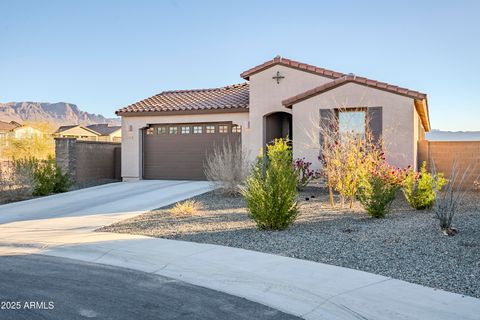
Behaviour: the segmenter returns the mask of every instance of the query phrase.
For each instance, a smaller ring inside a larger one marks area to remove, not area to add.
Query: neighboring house
[[[121,126],[110,126],[107,124],[96,124],[92,125],[85,126],[79,125],[60,126],[54,134],[55,137],[74,138],[81,140],[93,141],[116,142],[121,142]]]
[[[15,138],[17,139],[30,138],[34,136],[41,136],[43,133],[39,130],[29,126],[25,126],[18,123],[14,121],[8,122],[0,121],[0,144],[5,145],[8,138]]]
[[[340,130],[369,130],[376,138],[383,137],[386,156],[389,162],[400,167],[417,166],[417,142],[424,139],[425,132],[430,130],[427,98],[426,94],[353,75],[336,72],[280,57],[275,58],[240,74],[248,83],[210,89],[166,91],[118,110],[117,115],[122,116],[122,176],[125,180],[148,179],[204,179],[203,166],[206,154],[227,137],[231,139],[241,139],[242,147],[254,158],[264,145],[275,138],[289,136],[293,141],[293,154],[295,158],[305,158],[319,168],[318,156],[320,149],[319,125],[332,111],[338,114]],[[342,120],[351,111],[356,119],[356,128],[349,128]]]

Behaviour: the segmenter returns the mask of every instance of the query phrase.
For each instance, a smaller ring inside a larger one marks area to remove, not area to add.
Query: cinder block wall
[[[64,173],[68,173],[75,182],[80,183],[111,179],[114,180],[120,180],[120,153],[120,143],[106,142],[81,141],[73,138],[55,138],[56,148],[56,161],[58,165]]]
[[[434,162],[437,172],[443,172],[447,178],[450,177],[453,163],[455,160],[461,173],[462,173],[470,166],[471,173],[465,181],[464,186],[465,189],[472,189],[474,181],[480,176],[480,141],[419,141],[418,148],[419,167],[423,161],[427,161],[427,168],[430,168]]]

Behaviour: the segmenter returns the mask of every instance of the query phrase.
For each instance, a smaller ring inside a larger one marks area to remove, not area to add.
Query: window
[[[241,133],[241,126],[237,125],[233,125],[232,128],[232,133]]]
[[[207,125],[206,128],[206,133],[215,133],[215,126],[213,125]]]
[[[189,134],[190,132],[190,127],[188,126],[182,126],[181,129],[181,134]]]
[[[226,125],[219,125],[219,133],[228,133],[228,126]]]
[[[177,134],[178,132],[178,127],[169,127],[169,133],[172,134]]]
[[[158,127],[157,130],[157,135],[159,135],[166,134],[167,132],[166,127]]]
[[[147,135],[153,135],[154,131],[154,129],[150,127],[150,128],[147,129],[146,132]]]
[[[339,111],[338,115],[339,127],[339,131],[341,135],[352,134],[357,136],[364,137],[366,129],[366,112],[362,110],[355,109],[350,110],[345,110]]]
[[[193,133],[196,134],[201,134],[203,130],[203,127],[201,126],[194,126],[193,129]]]

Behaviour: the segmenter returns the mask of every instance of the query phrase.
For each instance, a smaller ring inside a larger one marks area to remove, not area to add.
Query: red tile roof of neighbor
[[[21,125],[17,123],[12,121],[13,122],[8,122],[0,121],[0,131],[5,132],[11,131],[20,126],[22,126]]]
[[[193,111],[210,110],[247,109],[249,104],[249,87],[248,83],[244,83],[224,87],[208,89],[184,90],[166,91],[146,99],[140,101],[130,105],[117,111],[117,115],[122,115],[126,113],[157,112]]]
[[[215,111],[220,112],[248,110],[249,100],[249,83],[244,83],[220,88],[189,90],[166,91],[128,106],[117,111],[116,115],[133,115],[141,113],[160,112],[177,112],[182,113],[192,111]],[[330,78],[333,81],[288,98],[282,102],[285,106],[289,107],[298,102],[348,83],[353,83],[405,96],[414,99],[415,106],[419,114],[426,132],[430,130],[428,110],[427,95],[420,92],[357,76],[338,72],[322,68],[277,56],[275,58],[241,73],[242,78],[249,80],[250,76],[276,65],[280,65]]]

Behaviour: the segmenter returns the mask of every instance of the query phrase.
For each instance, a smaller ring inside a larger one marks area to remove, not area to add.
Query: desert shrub
[[[177,202],[174,207],[173,207],[169,210],[171,214],[178,215],[192,215],[198,213],[198,212],[202,207],[201,203],[198,202],[194,200],[187,200],[183,202]]]
[[[251,175],[247,178],[245,186],[242,190],[242,193],[245,198],[249,215],[256,223],[259,229],[268,229],[281,230],[287,228],[297,217],[298,211],[296,199],[297,195],[297,177],[294,172],[292,165],[292,152],[287,140],[281,139],[275,139],[274,144],[267,146],[267,151],[265,157],[259,156],[252,170]]]
[[[321,173],[317,170],[309,169],[312,164],[312,163],[307,161],[306,162],[304,158],[300,159],[296,159],[293,164],[294,172],[297,178],[297,189],[301,190],[307,186],[311,181],[319,177]]]
[[[433,207],[436,192],[440,191],[448,181],[444,177],[443,173],[439,173],[435,175],[429,173],[426,168],[426,164],[424,161],[418,173],[411,169],[409,171],[403,183],[403,192],[408,203],[414,208],[418,210],[429,209]]]
[[[464,203],[465,196],[467,192],[467,188],[464,188],[464,181],[471,176],[472,172],[471,168],[467,167],[462,173],[459,168],[455,160],[452,165],[451,173],[445,188],[438,190],[434,188],[435,195],[434,199],[433,210],[439,222],[440,228],[445,235],[451,236],[456,234],[457,230],[452,227],[453,219],[458,210]],[[432,172],[436,175],[436,169],[434,163]]]
[[[368,130],[363,135],[355,132],[340,132],[338,124],[339,120],[336,114],[332,112],[329,118],[320,125],[319,129],[322,141],[320,147],[321,150],[319,159],[322,164],[322,169],[321,174],[325,178],[326,184],[329,190],[330,200],[330,204],[334,207],[334,201],[333,192],[336,191],[340,199],[340,204],[343,208],[347,200],[351,208],[359,189],[362,179],[367,173],[372,170],[372,163],[382,155],[382,138],[375,139]]]
[[[240,192],[240,187],[244,182],[248,175],[250,166],[247,155],[243,152],[241,143],[237,142],[233,143],[226,139],[221,146],[216,146],[211,154],[208,155],[204,167],[205,174],[208,180],[214,182],[220,191],[226,194],[233,195],[238,195]]]
[[[15,161],[5,162],[0,166],[0,195],[1,193],[0,201],[16,201],[30,198],[34,189],[34,178],[32,168],[27,166],[23,166],[22,163]]]
[[[59,193],[68,191],[73,184],[73,183],[67,175],[62,173],[60,169],[56,166],[55,159],[49,156],[47,160],[43,160],[31,159],[25,161],[33,161],[35,185],[33,195],[38,196],[44,196],[53,193]]]
[[[383,157],[375,161],[372,165],[372,168],[362,176],[357,195],[358,199],[368,214],[375,218],[382,218],[389,212],[391,204],[395,198],[397,191],[399,190],[404,178],[405,171],[393,167],[386,163]]]

